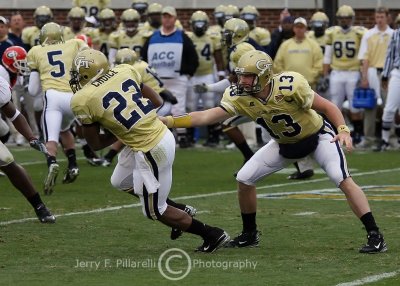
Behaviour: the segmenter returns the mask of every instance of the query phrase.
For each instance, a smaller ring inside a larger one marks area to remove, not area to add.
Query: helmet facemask
[[[232,46],[233,40],[233,36],[234,32],[229,30],[226,30],[222,32],[221,42],[223,46],[228,47],[228,48]]]
[[[36,26],[40,29],[46,24],[50,22],[51,22],[52,18],[50,15],[37,15],[35,18],[35,22]]]
[[[192,29],[195,35],[199,37],[203,36],[205,33],[208,27],[207,22],[205,21],[196,21],[192,22]]]
[[[240,72],[236,70],[237,77],[238,77],[236,85],[237,87],[238,95],[244,95],[253,94],[257,93],[261,91],[261,87],[259,78],[256,74],[248,72]],[[252,78],[251,80],[249,79]]]

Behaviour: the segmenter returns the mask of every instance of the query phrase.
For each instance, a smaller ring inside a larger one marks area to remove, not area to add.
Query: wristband
[[[178,117],[168,116],[166,117],[167,121],[166,126],[169,128],[187,128],[192,126],[191,123],[191,116],[188,114],[183,114],[185,115],[177,116]]]
[[[341,125],[337,127],[337,129],[338,133],[345,132],[350,134],[350,129],[345,125]]]
[[[16,111],[13,117],[8,119],[11,121],[12,122],[19,116],[20,112],[17,108]]]

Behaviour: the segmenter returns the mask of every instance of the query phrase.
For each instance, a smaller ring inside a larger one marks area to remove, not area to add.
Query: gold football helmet
[[[215,20],[219,26],[223,27],[225,20],[225,13],[227,6],[223,5],[218,5],[214,10],[213,15],[215,19]]]
[[[347,5],[343,5],[338,8],[336,15],[339,18],[350,18],[355,16],[355,12],[354,12],[353,8]]]
[[[59,43],[64,42],[63,35],[63,31],[61,27],[61,26],[56,23],[52,22],[45,24],[41,29],[39,35],[40,44],[43,46],[46,45],[51,45]]]
[[[102,9],[98,15],[99,20],[100,24],[100,28],[106,30],[106,29],[111,30],[113,30],[114,29],[116,16],[114,11],[112,9],[106,8],[104,9]]]
[[[249,26],[248,25],[244,20],[236,18],[232,18],[225,22],[221,40],[222,40],[222,44],[226,46],[227,47],[231,47],[248,39],[249,30]]]
[[[85,16],[85,11],[80,7],[73,7],[68,13],[67,17],[70,19],[73,18],[77,18],[81,19],[83,18],[84,20]]]
[[[136,52],[128,48],[122,48],[124,49],[119,49],[116,54],[115,61],[115,63],[116,65],[121,64],[128,64],[132,65],[139,60],[139,57]]]
[[[34,16],[36,26],[40,29],[47,23],[51,22],[53,18],[53,14],[50,8],[46,6],[39,6],[39,7],[35,9],[34,13],[33,17]]]
[[[317,12],[313,14],[310,20],[310,26],[314,32],[316,37],[319,37],[323,35],[325,30],[328,26],[329,24],[329,19],[325,13],[321,12]]]
[[[247,43],[243,42],[245,43],[241,43],[234,48],[230,55],[230,69],[233,70],[238,66],[238,63],[241,57],[247,52],[255,49],[251,44]]]
[[[191,23],[192,30],[197,36],[201,36],[204,35],[208,28],[209,20],[209,18],[205,12],[200,10],[193,13],[190,19],[190,25]]]
[[[122,13],[121,18],[121,20],[123,24],[125,30],[129,32],[135,32],[137,29],[140,19],[140,14],[134,9],[127,9]]]
[[[161,14],[163,6],[161,4],[157,3],[153,3],[149,5],[147,10],[148,14],[159,14],[157,13]]]
[[[72,65],[70,85],[73,92],[75,93],[87,84],[92,82],[96,80],[101,76],[109,71],[109,66],[108,61],[106,57],[102,52],[92,49],[84,49],[79,52],[75,57]]]
[[[255,27],[257,18],[258,18],[260,14],[259,13],[256,7],[255,7],[251,5],[246,5],[248,6],[243,7],[240,13],[240,18],[244,20],[248,23],[250,29],[252,29]]]
[[[259,92],[263,90],[271,81],[273,74],[272,70],[273,62],[270,56],[264,52],[257,50],[253,50],[247,52],[241,57],[235,70],[238,77],[237,85],[238,95],[254,94]],[[253,79],[251,84],[241,82],[241,77],[248,77],[253,75]]]
[[[233,18],[239,18],[240,13],[239,12],[239,8],[237,6],[233,5],[227,5],[224,12],[225,20],[226,21]]]

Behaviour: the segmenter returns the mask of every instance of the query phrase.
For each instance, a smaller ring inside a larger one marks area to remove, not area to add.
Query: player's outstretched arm
[[[225,110],[220,107],[215,107],[207,110],[193,112],[179,116],[173,116],[159,117],[162,122],[169,128],[184,128],[200,126],[204,126],[220,122],[227,119],[231,117]]]
[[[345,125],[345,121],[341,112],[337,106],[331,102],[315,93],[314,100],[311,108],[317,111],[326,115],[329,120],[337,129],[338,133],[331,141],[332,142],[339,141],[340,144],[346,146],[347,151],[352,151],[353,147],[349,128]]]

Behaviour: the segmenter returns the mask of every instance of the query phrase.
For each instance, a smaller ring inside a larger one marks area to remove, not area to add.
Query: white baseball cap
[[[306,27],[307,27],[307,23],[306,19],[302,17],[299,17],[295,19],[294,24],[294,25],[301,24],[305,26]]]

